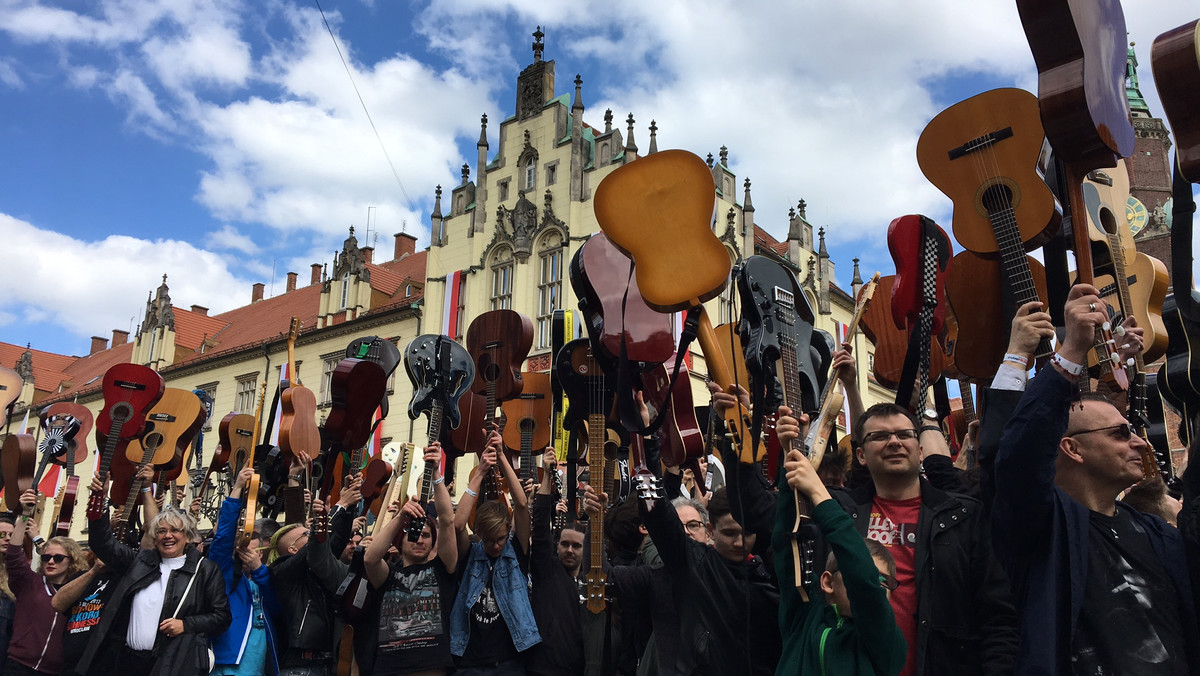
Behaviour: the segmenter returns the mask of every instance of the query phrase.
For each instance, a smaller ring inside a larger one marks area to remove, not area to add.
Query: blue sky
[[[925,123],[943,107],[992,87],[1014,85],[1036,91],[1036,73],[1013,2],[1005,0],[851,3],[586,2],[322,0],[322,6],[395,169],[393,175],[313,1],[105,0],[60,3],[0,0],[0,211],[0,237],[9,266],[0,305],[0,340],[71,354],[87,353],[89,338],[140,321],[146,297],[165,271],[176,305],[201,304],[217,312],[247,303],[254,281],[282,292],[284,273],[328,261],[352,223],[362,230],[371,206],[382,258],[387,258],[392,233],[406,228],[426,244],[434,186],[457,184],[461,163],[473,163],[481,113],[498,122],[512,112],[516,75],[529,61],[532,28],[544,26],[547,59],[556,60],[559,94],[581,73],[587,122],[601,126],[605,107],[620,121],[633,112],[639,146],[647,144],[649,121],[657,121],[659,148],[680,147],[704,155],[727,145],[734,173],[752,180],[757,223],[782,238],[789,208],[805,198],[810,220],[829,229],[829,247],[843,285],[849,280],[852,256],[862,256],[864,273],[892,268],[882,234],[891,217],[924,212],[949,228],[949,202],[921,177],[913,154]],[[1159,111],[1148,59],[1153,37],[1196,16],[1190,2],[1125,1],[1127,23],[1142,60],[1142,92]]]

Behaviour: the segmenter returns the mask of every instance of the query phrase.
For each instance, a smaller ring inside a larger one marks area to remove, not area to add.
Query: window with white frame
[[[253,414],[256,409],[257,379],[257,373],[244,376],[238,377],[236,383],[234,411],[241,413]]]
[[[493,253],[491,266],[492,272],[491,303],[491,310],[506,309],[512,309],[512,296],[514,268],[512,250],[508,247],[504,247]]]
[[[562,278],[562,268],[564,251],[562,236],[556,232],[551,232],[544,237],[539,248],[540,254],[537,325],[537,347],[542,348],[552,347],[552,321],[554,311],[561,308]]]

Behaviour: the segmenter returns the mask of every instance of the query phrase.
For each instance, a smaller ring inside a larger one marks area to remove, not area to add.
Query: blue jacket
[[[1071,642],[1084,599],[1089,559],[1090,511],[1054,484],[1059,443],[1066,430],[1074,385],[1054,368],[1043,368],[1030,382],[1005,429],[994,464],[994,503],[991,516],[995,551],[1009,573],[1022,629],[1016,672],[1023,675],[1071,675]],[[1126,509],[1147,534],[1151,544],[1179,593],[1184,636],[1196,636],[1197,624],[1181,533],[1160,519],[1117,503],[1117,509]],[[1187,642],[1191,674],[1200,673],[1200,648],[1195,640]]]
[[[251,629],[253,608],[252,595],[249,585],[254,584],[258,588],[265,614],[268,653],[267,674],[278,674],[278,650],[273,618],[283,612],[272,587],[268,566],[263,565],[246,577],[242,574],[240,563],[234,560],[234,549],[242,500],[228,497],[222,505],[213,541],[207,551],[207,557],[219,565],[228,596],[232,622],[226,631],[213,637],[212,644],[216,664],[233,665],[239,664]]]
[[[524,651],[541,641],[529,599],[526,575],[521,571],[514,548],[514,541],[511,535],[494,567],[493,589],[500,612],[510,632],[515,647],[518,652]],[[456,656],[463,656],[468,645],[470,630],[469,611],[478,601],[487,582],[488,572],[488,558],[481,543],[477,542],[471,544],[469,556],[464,569],[462,581],[451,614],[451,653]]]

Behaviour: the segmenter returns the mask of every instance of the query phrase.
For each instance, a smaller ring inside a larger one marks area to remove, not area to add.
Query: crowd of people
[[[1065,333],[1052,360],[1028,378],[1034,347],[1055,328],[1037,303],[1021,307],[1013,323],[1009,353],[990,387],[981,387],[981,424],[974,430],[980,470],[967,472],[954,465],[943,428],[897,404],[878,404],[863,410],[847,345],[834,356],[853,416],[850,458],[832,451],[819,468],[794,444],[806,434],[809,417],[781,407],[775,430],[786,453],[776,489],[730,448],[687,475],[667,471],[665,495],[633,495],[620,503],[580,482],[579,513],[572,516],[555,486],[561,470],[553,450],[545,451],[541,481],[521,483],[494,430],[457,505],[440,474],[433,474],[432,500],[389,504],[372,536],[365,536],[358,477],[345,486],[331,507],[313,499],[310,519],[286,524],[259,518],[248,540],[239,521],[252,469],[237,474],[210,539],[203,539],[191,514],[178,509],[149,510],[139,549],[116,538],[107,512],[87,525],[87,550],[66,537],[39,545],[36,569],[27,557],[22,517],[0,517],[6,575],[0,585],[0,638],[4,674],[239,674],[297,676],[436,674],[560,675],[825,674],[909,676],[1037,674],[1083,675],[1200,674],[1196,592],[1200,590],[1200,521],[1194,496],[1200,476],[1183,475],[1184,501],[1122,497],[1142,494],[1144,442],[1108,397],[1080,392],[1095,326],[1108,320],[1094,287],[1076,286],[1067,300]],[[507,500],[482,500],[485,480],[499,473]],[[746,393],[713,392],[713,415],[720,415]],[[599,557],[587,524],[603,515],[605,547]],[[1140,350],[1141,330],[1129,324],[1124,351]],[[443,452],[434,442],[423,460],[437,466]]]

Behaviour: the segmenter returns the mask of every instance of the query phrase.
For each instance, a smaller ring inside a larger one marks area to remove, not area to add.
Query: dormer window
[[[350,285],[350,273],[348,272],[344,274],[342,281],[341,308],[344,309],[348,308]]]

